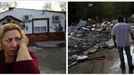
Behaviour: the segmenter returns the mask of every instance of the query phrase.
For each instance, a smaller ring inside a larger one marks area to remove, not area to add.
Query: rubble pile
[[[95,25],[85,26],[80,26],[78,25],[74,26],[70,26],[68,30],[69,30],[68,37],[68,48],[69,46],[68,53],[69,58],[68,61],[69,59],[69,64],[76,64],[77,61],[80,61],[78,59],[84,60],[88,58],[88,56],[87,58],[88,54],[97,52],[98,49],[103,48],[112,48],[114,46],[111,38],[111,28],[112,24],[108,23],[104,23],[99,25],[101,26],[97,28],[98,27],[92,27]]]

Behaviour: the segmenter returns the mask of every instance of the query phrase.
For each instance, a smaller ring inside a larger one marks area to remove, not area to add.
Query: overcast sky
[[[15,8],[24,8],[37,9],[42,10],[43,9],[43,5],[45,5],[45,2],[49,2],[47,1],[17,1],[17,7]],[[60,11],[60,9],[57,2],[55,1],[48,1],[52,3],[52,9],[56,11]]]
[[[11,2],[7,1],[1,1],[2,3],[9,2],[11,7],[14,7],[14,2],[18,3],[17,4],[16,8],[20,8],[33,9],[42,10],[44,5],[45,5],[46,2],[51,2],[51,9],[55,11],[61,11],[61,7],[60,9],[58,1],[9,1]],[[0,11],[0,13],[8,10],[8,8],[5,9],[1,8]]]

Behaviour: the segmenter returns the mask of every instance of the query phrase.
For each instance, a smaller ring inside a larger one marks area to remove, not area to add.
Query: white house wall
[[[44,12],[43,14],[42,10],[38,10],[28,9],[16,8],[10,11],[5,12],[0,14],[0,19],[4,18],[5,16],[10,15],[15,17],[18,18],[18,19],[23,21],[24,17],[24,15],[30,15],[31,18],[49,18],[49,28],[50,32],[55,32],[55,28],[54,30],[56,24],[59,24],[57,23],[53,23],[53,16],[56,15],[60,16],[60,21],[62,22],[60,22],[63,28],[63,31],[65,31],[65,14],[64,13],[50,12]],[[25,32],[29,34],[29,33],[33,32],[32,31],[31,27],[32,29],[32,23],[26,23],[27,27],[28,25],[28,30],[26,31],[25,29]]]
[[[49,18],[49,24],[50,32],[55,32],[55,25],[59,24],[57,23],[53,23],[53,16],[56,16],[54,15],[59,16],[60,16],[61,26],[62,24],[63,30],[64,32],[65,30],[65,17],[63,13],[59,13],[49,12],[45,12],[43,15],[41,11],[41,15],[40,15],[37,17],[38,16],[33,16],[33,18],[44,18]]]
[[[28,23],[25,23],[25,26],[29,27],[28,28],[27,30],[25,27],[24,31],[28,34],[32,34],[32,22]]]

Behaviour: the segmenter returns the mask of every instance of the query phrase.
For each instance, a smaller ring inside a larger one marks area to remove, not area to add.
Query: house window
[[[48,32],[48,20],[46,19],[34,19],[33,22],[33,29],[34,33],[41,33]]]
[[[37,33],[48,32],[46,30],[46,26],[44,27],[34,27],[34,32]]]

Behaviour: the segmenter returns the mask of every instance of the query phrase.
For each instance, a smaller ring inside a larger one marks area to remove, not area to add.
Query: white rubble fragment
[[[87,21],[81,20],[80,20],[78,24],[78,26],[85,26],[86,22]]]
[[[110,40],[105,42],[106,45],[110,48],[112,48],[114,45],[114,41],[113,43],[112,37]]]
[[[79,55],[81,56],[77,56],[76,60],[83,60],[88,58],[88,56],[84,55]]]
[[[82,53],[86,55],[89,53],[93,53],[97,51],[99,49],[93,48],[89,48],[91,49],[88,49]]]

